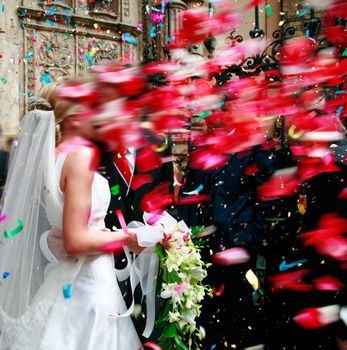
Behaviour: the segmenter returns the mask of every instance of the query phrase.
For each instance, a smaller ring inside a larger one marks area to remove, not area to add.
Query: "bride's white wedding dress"
[[[45,280],[36,294],[33,302],[24,315],[18,319],[13,319],[0,312],[0,350],[138,350],[141,344],[130,317],[115,317],[127,310],[117,282],[114,266],[114,260],[112,255],[99,255],[97,256],[86,256],[48,264]],[[92,205],[89,225],[93,227],[104,227],[104,218],[109,205],[110,193],[107,180],[99,174],[95,173],[92,189]],[[61,170],[65,159],[65,155],[60,155],[57,160],[55,169],[58,189]],[[51,213],[47,213],[54,228],[61,228],[62,213],[55,213],[53,218]],[[71,295],[62,292],[64,287],[67,289],[71,288]],[[61,205],[63,202],[63,195],[60,191]]]

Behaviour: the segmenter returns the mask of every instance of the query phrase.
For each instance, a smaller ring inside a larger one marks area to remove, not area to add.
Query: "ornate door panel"
[[[133,38],[137,37],[136,25],[139,21],[140,8],[136,8],[136,1],[130,0],[117,1],[113,0],[62,0],[58,2],[48,1],[38,1],[34,4],[32,0],[22,0],[22,4],[18,9],[18,14],[24,34],[24,66],[23,83],[24,91],[23,95],[25,108],[27,97],[37,93],[43,85],[69,77],[81,75],[87,71],[95,64],[108,63],[120,61],[122,57],[130,61],[137,61],[140,56],[138,46],[133,44],[122,41],[122,33],[130,33]]]

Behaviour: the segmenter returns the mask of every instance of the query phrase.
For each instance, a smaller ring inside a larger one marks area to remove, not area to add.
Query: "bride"
[[[75,107],[68,103],[56,99],[56,83],[43,88],[42,98],[31,98],[29,112],[22,120],[17,146],[12,152],[8,177],[2,202],[0,249],[0,271],[3,276],[0,287],[0,350],[138,350],[141,346],[138,336],[130,318],[121,315],[127,310],[116,280],[113,255],[101,252],[104,245],[117,241],[126,241],[130,250],[139,249],[135,234],[127,235],[121,230],[112,232],[105,228],[104,220],[110,199],[110,193],[106,179],[91,169],[91,165],[95,158],[95,147],[92,142],[94,129],[90,120],[79,119]],[[59,248],[50,245],[46,235],[51,232],[60,233],[63,245]],[[60,138],[59,128],[62,130],[61,144],[75,144],[72,148],[55,147],[56,139]]]

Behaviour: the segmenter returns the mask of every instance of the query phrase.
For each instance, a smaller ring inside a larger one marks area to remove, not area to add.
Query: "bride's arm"
[[[95,172],[89,168],[93,157],[93,149],[86,147],[80,147],[68,155],[63,166],[61,177],[61,186],[64,193],[63,228],[64,250],[70,255],[90,255],[100,253],[103,246],[108,243],[121,240],[129,241],[129,236],[122,232],[115,232],[92,228],[88,227],[88,222],[91,211],[92,185]]]

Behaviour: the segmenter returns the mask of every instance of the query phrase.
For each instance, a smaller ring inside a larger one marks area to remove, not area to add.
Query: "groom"
[[[105,222],[107,228],[112,229],[114,226],[121,229],[121,226],[116,211],[120,210],[124,217],[126,225],[132,221],[143,221],[143,210],[141,206],[143,197],[161,183],[173,179],[173,166],[172,162],[166,162],[161,167],[157,167],[147,172],[141,172],[138,168],[138,163],[137,158],[142,149],[136,150],[133,148],[120,148],[112,152],[106,152],[102,155],[99,169],[99,173],[108,180],[111,193],[111,200]],[[171,146],[169,141],[164,139],[159,139],[157,135],[154,137],[151,133],[145,133],[148,140],[148,146],[152,146],[157,152],[160,157],[163,158],[171,156]],[[151,182],[146,183],[135,190],[131,186],[134,176],[148,174],[151,178]],[[169,144],[166,148],[161,146],[164,142]]]

